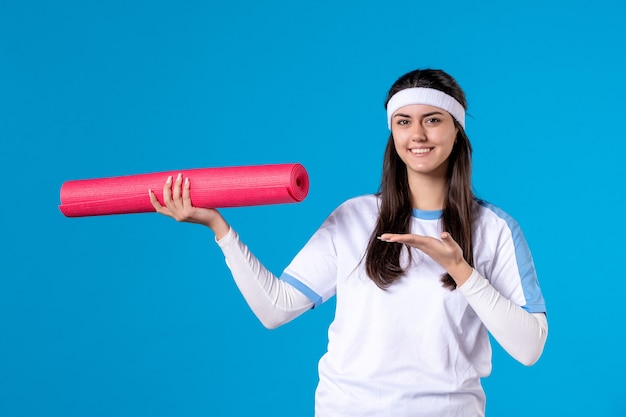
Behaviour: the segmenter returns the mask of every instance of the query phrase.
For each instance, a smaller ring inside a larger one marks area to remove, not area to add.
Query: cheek
[[[455,146],[457,141],[456,138],[457,138],[456,131],[452,131],[454,132],[451,132],[443,138],[442,139],[442,145],[451,151],[454,147]]]
[[[453,152],[454,152],[456,145],[457,147],[456,142],[454,142],[454,141],[450,143],[450,145],[446,151],[446,159],[449,159]]]
[[[405,146],[399,141],[394,137],[393,143],[395,154],[396,157],[404,164],[406,164],[406,161],[404,159],[404,154]]]

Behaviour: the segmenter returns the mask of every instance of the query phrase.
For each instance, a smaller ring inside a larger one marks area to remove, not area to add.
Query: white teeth
[[[415,154],[423,154],[427,153],[431,151],[431,148],[422,148],[418,149],[411,149],[411,152]]]

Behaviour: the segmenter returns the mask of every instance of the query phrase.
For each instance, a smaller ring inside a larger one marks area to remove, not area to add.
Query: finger
[[[406,235],[401,234],[385,233],[378,237],[378,239],[384,242],[393,243],[404,243],[404,236]]]
[[[163,198],[165,206],[171,207],[172,203],[172,177],[170,174],[167,179],[164,185],[163,190]]]
[[[384,242],[391,242],[390,239],[390,235],[388,234],[383,234],[379,236],[376,238]]]
[[[378,239],[384,242],[392,243],[396,243],[399,235],[397,234],[387,233],[385,233],[378,237]]]
[[[152,205],[155,209],[156,212],[169,216],[170,214],[169,210],[165,207],[161,205],[156,196],[154,192],[150,189],[148,190],[149,194],[149,197]]]
[[[432,250],[431,247],[436,244],[442,244],[439,240],[426,236],[416,235],[408,233],[407,234],[383,233],[380,238],[383,242],[398,243],[412,247],[420,250],[425,252],[429,252]]]
[[[179,173],[176,178],[176,180],[173,187],[173,201],[178,205],[176,206],[180,206],[182,202],[181,199],[182,177],[182,173]]]
[[[442,232],[440,236],[442,243],[446,246],[453,246],[455,242],[454,241],[451,236],[448,232]]]
[[[455,247],[460,246],[458,244],[451,235],[447,232],[443,232],[441,235],[441,239],[445,246],[452,248],[457,248]]]
[[[190,196],[190,182],[189,177],[186,177],[184,183],[182,195],[183,201],[183,206],[190,209],[193,208]]]
[[[148,191],[150,200],[152,205],[157,211],[163,207],[158,200],[156,196],[152,191],[150,188]]]
[[[425,236],[410,234],[397,234],[385,233],[378,238],[385,242],[399,243],[408,245],[414,247],[421,248],[428,244],[433,239]]]

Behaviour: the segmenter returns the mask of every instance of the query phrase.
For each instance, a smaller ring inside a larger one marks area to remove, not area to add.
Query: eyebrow
[[[421,115],[420,118],[423,118],[428,117],[434,115],[444,115],[444,113],[439,111],[435,111],[427,113]],[[409,118],[412,116],[402,113],[397,113],[392,117],[404,117]]]

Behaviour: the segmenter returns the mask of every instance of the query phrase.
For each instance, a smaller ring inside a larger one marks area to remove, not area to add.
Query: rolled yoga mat
[[[308,173],[301,164],[275,164],[267,165],[193,169],[93,179],[73,180],[63,183],[60,192],[61,204],[59,208],[66,217],[76,217],[153,212],[155,211],[150,201],[148,190],[152,190],[163,205],[163,188],[166,180],[170,175],[175,179],[180,172],[191,181],[190,195],[193,206],[208,208],[219,208],[277,204],[300,202],[306,197],[309,187]]]

